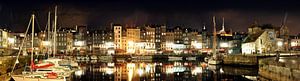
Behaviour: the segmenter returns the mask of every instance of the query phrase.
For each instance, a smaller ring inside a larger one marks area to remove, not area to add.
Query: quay
[[[240,65],[251,66],[255,66],[259,65],[259,60],[271,57],[275,57],[277,55],[275,54],[268,54],[252,55],[244,55],[240,54],[238,55],[227,55],[223,57],[223,64],[226,65]],[[296,56],[300,56],[300,53],[282,53],[281,52],[280,57],[289,57]]]
[[[268,81],[272,80],[279,81],[299,81],[300,79],[300,61],[299,57],[281,57],[277,63],[275,60],[275,58],[271,58],[263,59],[259,61],[259,74],[262,80],[263,81]]]

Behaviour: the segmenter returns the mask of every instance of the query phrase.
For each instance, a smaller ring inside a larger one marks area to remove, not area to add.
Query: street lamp
[[[276,45],[281,47],[283,44],[283,42],[282,41],[278,41],[277,43],[278,44]]]
[[[277,41],[277,51],[281,50],[282,45],[283,47],[283,42],[281,41]]]

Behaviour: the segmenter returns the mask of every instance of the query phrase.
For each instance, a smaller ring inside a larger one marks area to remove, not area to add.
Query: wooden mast
[[[212,49],[213,53],[213,56],[216,56],[216,45],[217,41],[216,43],[216,37],[217,33],[216,32],[216,27],[215,16],[213,16],[213,28],[214,26],[213,33],[213,51]]]
[[[34,65],[33,62],[34,64],[33,59],[34,54],[33,56],[34,50],[34,46],[33,48],[34,44],[33,45],[34,41],[34,22],[35,16],[36,15],[32,14],[32,25],[31,23],[32,27],[31,42],[31,67],[30,71],[32,72],[33,70],[33,66]]]
[[[50,37],[50,30],[51,24],[50,26],[51,18],[50,20],[51,14],[50,10],[48,13],[47,29],[47,41],[51,42],[50,41],[51,38]],[[48,59],[50,54],[49,51],[51,49],[50,46],[47,47]],[[49,48],[50,48],[50,49],[49,50]]]
[[[54,26],[54,33],[53,31],[54,35],[53,34],[54,38],[53,41],[54,39],[54,44],[53,55],[54,53],[53,57],[55,57],[56,51],[56,36],[57,32],[56,34],[57,30],[56,31],[57,23],[57,6],[55,6],[55,13]]]

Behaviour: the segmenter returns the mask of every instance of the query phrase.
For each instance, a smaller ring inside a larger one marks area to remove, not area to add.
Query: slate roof
[[[245,43],[249,42],[253,42],[257,40],[263,33],[265,31],[260,31],[262,32],[259,32],[255,34],[250,34],[242,41]]]

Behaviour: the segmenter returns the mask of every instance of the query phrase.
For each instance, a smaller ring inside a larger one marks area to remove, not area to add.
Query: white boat
[[[96,55],[92,55],[91,58],[91,60],[97,60],[98,59]]]
[[[196,57],[187,57],[186,60],[196,60]]]
[[[170,61],[173,61],[182,60],[182,57],[168,57],[169,62]]]
[[[36,72],[39,72],[39,70],[44,71],[48,71],[55,72],[59,74],[66,75],[64,76],[68,77],[75,71],[80,70],[80,68],[77,62],[70,60],[61,59],[53,58],[48,58],[50,59],[43,60],[42,63],[39,63],[41,64],[45,64],[50,63],[54,65],[53,67],[44,68],[40,68],[36,69]],[[37,67],[39,64],[36,64]]]
[[[221,63],[223,61],[213,59],[209,59],[208,62],[208,64],[212,65],[216,65]]]
[[[68,80],[64,77],[62,77],[51,79],[50,78],[43,76],[45,75],[39,74],[34,74],[36,75],[30,74],[26,75],[13,75],[12,78],[16,81],[66,81]]]

